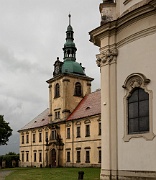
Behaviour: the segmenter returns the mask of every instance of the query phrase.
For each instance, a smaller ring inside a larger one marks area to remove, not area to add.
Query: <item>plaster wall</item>
[[[119,1],[117,0],[116,4],[117,2],[117,14],[120,16],[127,10],[131,7],[137,4],[138,3],[142,2],[144,0],[121,0]]]
[[[123,138],[124,134],[124,113],[123,98],[126,92],[122,87],[126,78],[133,73],[142,73],[152,81],[147,85],[148,90],[152,90],[153,94],[152,104],[153,130],[154,134],[156,134],[156,112],[154,111],[156,108],[156,73],[155,69],[156,65],[156,53],[155,49],[156,45],[156,34],[152,34],[142,38],[138,39],[119,48],[119,53],[117,63],[117,108],[118,130],[118,166],[119,170],[126,170],[155,171],[156,167],[156,161],[155,163],[156,155],[156,138],[150,141],[148,141],[142,138],[133,138],[128,142],[124,142]]]

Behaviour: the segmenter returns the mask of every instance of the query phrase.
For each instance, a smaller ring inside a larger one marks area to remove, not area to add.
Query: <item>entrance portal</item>
[[[52,152],[52,167],[56,167],[56,150],[54,149],[53,148],[51,154]]]

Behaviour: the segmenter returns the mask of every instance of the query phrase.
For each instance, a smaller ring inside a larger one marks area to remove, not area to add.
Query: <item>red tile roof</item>
[[[90,94],[85,96],[78,105],[72,113],[68,118],[67,120],[72,120],[86,117],[96,115],[101,113],[101,90],[98,90]]]
[[[29,129],[40,127],[47,125],[49,122],[49,115],[48,117],[49,113],[49,108],[48,108],[45,110],[31,121],[18,131]]]

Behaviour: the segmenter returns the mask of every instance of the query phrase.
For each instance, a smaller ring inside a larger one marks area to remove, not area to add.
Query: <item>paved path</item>
[[[5,180],[5,177],[11,173],[12,172],[14,171],[7,170],[3,170],[5,171],[0,171],[0,180]]]

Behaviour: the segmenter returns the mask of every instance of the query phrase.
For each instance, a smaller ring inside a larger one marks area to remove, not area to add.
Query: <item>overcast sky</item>
[[[74,41],[78,50],[77,51],[77,62],[82,63],[82,66],[86,67],[86,74],[95,79],[92,85],[92,91],[94,91],[98,88],[100,88],[100,76],[99,69],[96,64],[96,60],[95,55],[99,53],[99,48],[93,45],[89,40],[89,36],[88,32],[99,26],[100,22],[99,4],[103,1],[101,0],[0,0],[0,114],[4,115],[5,120],[10,123],[10,126],[14,129],[13,134],[17,133],[17,131],[48,107],[48,84],[45,82],[52,77],[54,60],[59,56],[61,61],[63,58],[63,51],[62,49],[65,42],[65,34],[68,24],[68,14],[71,13],[71,24],[74,30]]]

